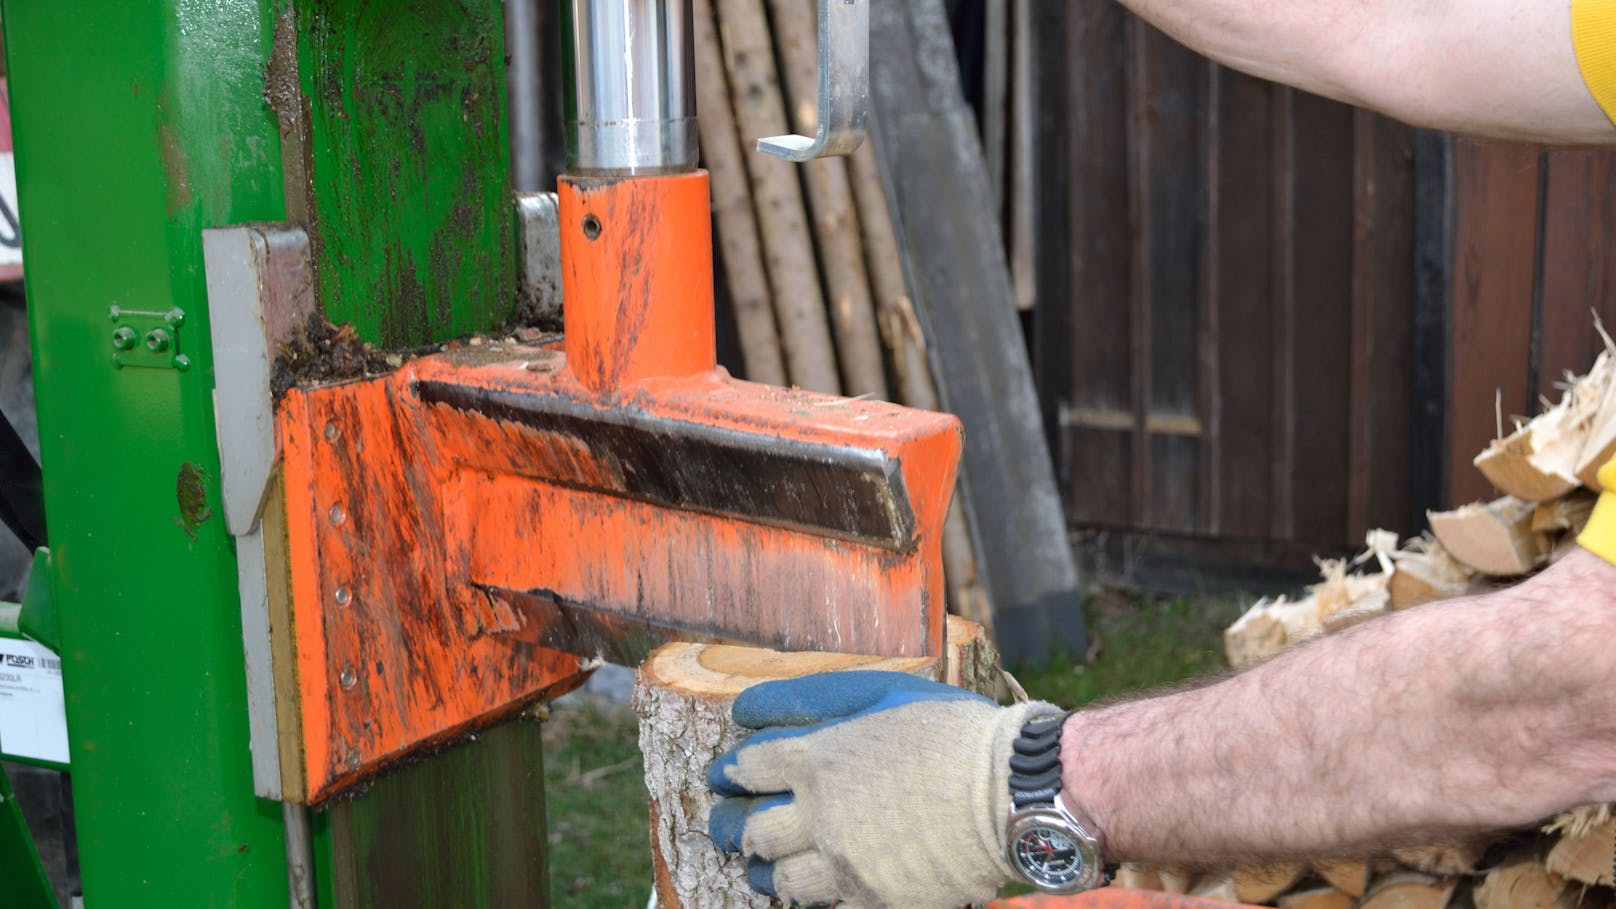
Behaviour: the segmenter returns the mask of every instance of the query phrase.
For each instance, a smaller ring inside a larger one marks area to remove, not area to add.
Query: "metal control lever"
[[[869,0],[818,0],[818,92],[816,136],[787,135],[758,139],[758,152],[802,163],[820,157],[848,155],[858,148],[864,139],[869,89]]]

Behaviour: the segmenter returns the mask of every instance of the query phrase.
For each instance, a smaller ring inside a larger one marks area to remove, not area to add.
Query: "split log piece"
[[[1489,870],[1475,887],[1472,894],[1476,909],[1557,909],[1568,887],[1567,881],[1558,874],[1548,871],[1534,854],[1518,854]]]
[[[810,390],[837,395],[841,389],[806,211],[794,163],[757,153],[743,154],[749,176],[779,329],[791,383]],[[772,40],[762,0],[716,0],[716,9],[736,124],[743,148],[751,149],[757,139],[789,132],[775,66]]]
[[[1111,885],[1122,888],[1165,892],[1159,866],[1135,863],[1122,863],[1114,874]]]
[[[1440,876],[1473,874],[1491,842],[1487,839],[1474,839],[1461,842],[1440,843],[1393,850],[1392,857],[1406,867],[1428,874]]]
[[[1237,901],[1249,904],[1267,903],[1295,886],[1307,869],[1302,863],[1279,863],[1259,866],[1248,866],[1237,868],[1232,875]]]
[[[1367,859],[1339,859],[1317,862],[1314,866],[1315,873],[1337,889],[1354,899],[1362,898],[1368,889],[1371,870],[1370,864]]]
[[[1458,879],[1453,877],[1440,877],[1412,871],[1390,873],[1377,878],[1357,903],[1357,909],[1446,909],[1456,888]]]
[[[1381,614],[1388,610],[1387,576],[1379,572],[1364,574],[1347,574],[1345,564],[1338,560],[1327,560],[1320,566],[1325,579],[1308,590],[1315,604],[1318,617],[1326,632],[1337,631]]]
[[[1540,534],[1532,533],[1531,520],[1535,505],[1512,496],[1505,496],[1488,503],[1475,503],[1450,511],[1428,513],[1432,533],[1458,561],[1483,574],[1495,577],[1516,577],[1527,573],[1543,562],[1549,548]]]
[[[728,84],[717,30],[713,20],[712,0],[694,0],[692,8],[699,132],[703,162],[709,173],[720,260],[749,380],[784,387],[788,380],[782,355],[747,174],[743,151],[735,131]]]
[[[844,156],[814,159],[801,165],[813,222],[815,244],[819,252],[846,394],[885,399],[889,396],[855,205]],[[797,134],[813,135],[817,127],[817,0],[770,0],[769,9],[780,57],[780,66]]]
[[[1433,537],[1426,536],[1414,545],[1394,555],[1394,571],[1388,583],[1389,607],[1394,610],[1406,608],[1425,602],[1464,594],[1472,589],[1473,570],[1459,562]]]
[[[1576,476],[1587,489],[1600,492],[1597,475],[1599,468],[1616,455],[1616,382],[1607,379],[1604,390],[1584,437],[1582,449],[1577,458]],[[1612,363],[1611,352],[1609,348],[1601,353],[1589,375],[1593,376],[1603,368],[1608,373],[1616,370],[1616,364]]]
[[[1254,666],[1305,640],[1322,634],[1324,630],[1315,601],[1310,596],[1295,602],[1281,596],[1271,600],[1265,598],[1252,605],[1242,617],[1224,631],[1225,653],[1232,667],[1241,670]]]
[[[1571,880],[1586,884],[1612,885],[1613,864],[1616,864],[1616,819],[1608,819],[1603,822],[1585,829],[1569,831],[1551,848],[1545,861],[1546,868]]]
[[[1235,877],[1235,873],[1231,872],[1203,874],[1191,889],[1189,895],[1200,898],[1233,903],[1241,901],[1238,895]]]
[[[1332,886],[1326,886],[1290,892],[1277,898],[1276,905],[1282,909],[1353,909],[1354,897]]]
[[[1558,533],[1578,534],[1585,526],[1598,497],[1581,489],[1551,501],[1541,503],[1534,509],[1531,527],[1534,532],[1547,534]]]
[[[1502,492],[1531,502],[1546,501],[1559,497],[1579,485],[1579,467],[1591,427],[1607,395],[1611,362],[1608,354],[1601,354],[1588,374],[1571,380],[1560,402],[1546,409],[1505,438],[1497,439],[1475,458],[1473,463]]]
[[[640,741],[650,802],[654,884],[659,907],[671,909],[763,909],[772,903],[746,886],[744,857],[719,851],[708,836],[707,817],[716,800],[705,786],[709,763],[747,734],[729,720],[730,706],[737,694],[756,683],[823,672],[859,669],[899,671],[930,678],[957,678],[974,684],[997,683],[995,654],[976,625],[957,619],[951,623],[943,661],[936,658],[893,658],[810,652],[786,653],[761,648],[685,643],[668,644],[650,655],[639,670],[632,703],[640,718]]]

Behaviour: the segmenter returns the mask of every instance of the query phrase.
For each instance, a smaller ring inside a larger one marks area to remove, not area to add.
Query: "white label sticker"
[[[0,152],[0,266],[19,266],[23,263],[18,214],[18,199],[14,155],[11,151]]]
[[[0,638],[0,748],[6,755],[68,764],[68,741],[60,659],[48,648],[30,641]]]

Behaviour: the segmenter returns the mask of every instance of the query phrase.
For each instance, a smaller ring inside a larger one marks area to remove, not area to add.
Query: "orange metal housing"
[[[916,656],[941,652],[945,614],[939,540],[960,450],[960,424],[950,416],[737,381],[713,364],[710,234],[705,174],[606,181],[563,180],[561,198],[567,353],[491,343],[418,359],[387,375],[288,392],[276,411],[286,505],[297,702],[309,803],[318,802],[411,752],[447,739],[577,683],[584,664],[549,645],[571,640],[573,616],[587,614],[780,647]]]

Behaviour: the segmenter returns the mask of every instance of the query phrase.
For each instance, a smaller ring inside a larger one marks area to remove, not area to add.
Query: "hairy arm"
[[[1304,645],[1254,669],[1199,689],[1078,713],[1068,720],[1062,739],[1064,791],[1106,831],[1108,860],[1207,863],[1345,854],[1530,823],[1578,804],[1616,799],[1616,567],[1580,549],[1539,576],[1512,589],[1410,609]]]
[[[1120,0],[1126,6],[1191,47],[1231,67],[1385,113],[1418,125],[1495,138],[1578,143],[1616,143],[1616,129],[1588,92],[1578,67],[1572,43],[1570,0],[1155,0]]]

